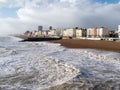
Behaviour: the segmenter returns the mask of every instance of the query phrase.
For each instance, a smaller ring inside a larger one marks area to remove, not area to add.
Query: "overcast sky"
[[[115,29],[117,29],[117,27],[120,23],[120,0],[0,0],[0,34],[2,33],[6,34],[17,33],[23,33],[27,30],[33,30],[37,29],[37,26],[40,25],[44,26],[45,29],[50,26],[53,26],[53,28],[63,28],[82,27],[87,27],[85,28],[92,27],[103,27],[101,26],[107,27],[112,30]]]

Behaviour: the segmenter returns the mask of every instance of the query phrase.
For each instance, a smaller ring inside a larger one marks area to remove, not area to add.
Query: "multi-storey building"
[[[82,37],[82,29],[76,29],[76,37]]]
[[[72,37],[76,36],[75,35],[75,29],[66,29],[64,30],[63,31],[63,36]]]
[[[97,29],[98,35],[96,36],[101,37],[109,37],[109,32],[108,28],[102,27]]]
[[[81,29],[77,28],[78,29],[74,28],[72,29],[67,29],[63,30],[63,36],[74,37],[79,37],[77,38],[82,37],[86,37],[87,34],[86,29],[80,28]]]
[[[76,37],[86,37],[87,33],[87,30],[83,28],[79,28],[81,29],[76,29]]]
[[[94,33],[93,35],[94,28],[88,28],[87,31],[87,37],[93,37]]]
[[[55,34],[55,30],[48,30],[48,35],[50,36],[54,36]]]
[[[118,25],[118,36],[120,39],[120,25]]]
[[[109,35],[109,30],[106,28],[102,27],[100,28],[88,28],[87,31],[87,37],[98,37],[99,38],[104,37],[108,37]]]
[[[38,26],[38,31],[42,31],[43,30],[43,26]]]

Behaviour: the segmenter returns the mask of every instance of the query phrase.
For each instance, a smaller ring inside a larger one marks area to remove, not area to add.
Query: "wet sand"
[[[63,46],[69,48],[73,48],[77,49],[77,48],[92,49],[104,50],[109,51],[120,52],[120,42],[111,41],[97,40],[90,40],[76,39],[64,39],[60,40],[54,40],[49,42],[55,43],[59,43]]]

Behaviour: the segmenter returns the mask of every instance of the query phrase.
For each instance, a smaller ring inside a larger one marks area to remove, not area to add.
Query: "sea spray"
[[[28,89],[29,90],[37,90],[35,89],[41,90],[45,89],[52,90],[86,90],[88,89],[99,90],[98,88],[102,89],[100,90],[104,90],[107,88],[116,90],[120,90],[116,88],[120,85],[120,53],[101,51],[89,49],[68,49],[63,47],[58,44],[54,44],[46,42],[19,42],[19,40],[14,38],[8,38],[4,40],[3,41],[3,37],[0,42],[0,84],[1,90],[19,90],[23,89],[24,90]]]

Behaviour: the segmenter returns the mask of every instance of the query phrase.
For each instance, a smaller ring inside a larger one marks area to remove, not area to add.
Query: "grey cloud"
[[[0,8],[5,7],[10,8],[19,7],[23,7],[24,5],[24,0],[0,0]]]
[[[18,18],[11,20],[13,21],[6,19],[6,21],[2,20],[2,22],[0,19],[0,23],[4,29],[7,29],[7,31],[11,29],[11,31],[16,32],[24,31],[28,28],[34,29],[35,27],[33,26],[41,25],[46,26],[44,27],[51,25],[54,27],[59,28],[73,27],[77,26],[82,27],[99,27],[103,26],[113,29],[117,28],[117,25],[120,24],[120,16],[119,18],[120,12],[120,5],[119,3],[115,4],[109,4],[93,3],[92,0],[27,0],[25,5],[27,6],[23,7],[21,5],[21,7],[17,12]],[[10,24],[7,26],[11,28],[4,28],[4,26],[5,24]],[[19,29],[19,27],[23,27]],[[14,0],[16,1],[18,0]],[[3,22],[5,23],[1,23]],[[18,23],[15,23],[16,22]]]

